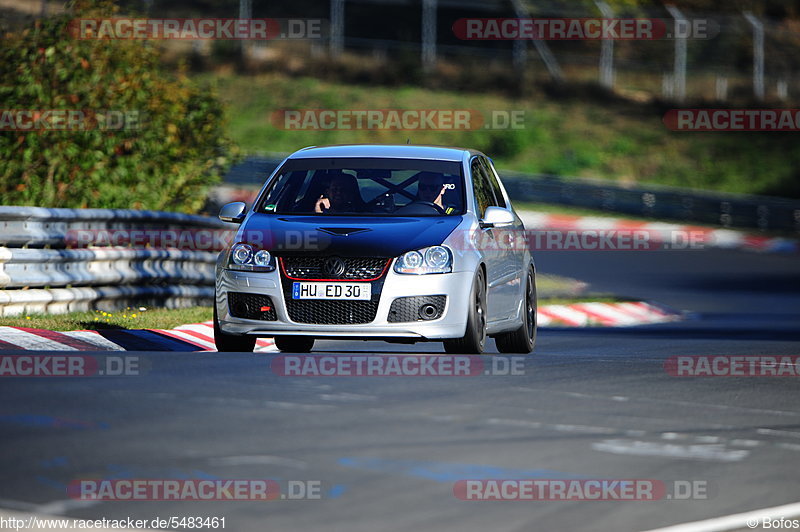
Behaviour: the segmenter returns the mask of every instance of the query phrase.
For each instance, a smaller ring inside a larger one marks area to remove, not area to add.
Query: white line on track
[[[35,514],[58,515],[70,510],[84,508],[94,506],[101,503],[101,500],[87,500],[71,499],[51,501],[47,503],[39,504],[6,499],[0,499],[0,513],[9,509],[24,511]]]
[[[755,431],[759,434],[766,435],[782,436],[786,436],[796,438],[800,438],[800,432],[796,432],[790,431],[780,430],[764,428],[759,428]]]
[[[553,430],[561,432],[581,433],[590,434],[609,434],[618,432],[618,429],[607,427],[570,424],[555,424],[529,420],[521,419],[489,418],[485,422],[491,425],[496,425],[526,428],[539,428]]]
[[[646,441],[615,439],[609,439],[591,444],[592,449],[613,454],[635,456],[645,456],[725,462],[737,462],[747,457],[751,451],[738,449],[728,449],[722,444],[694,444],[686,445]]]
[[[800,515],[800,502],[784,505],[714,518],[655,529],[650,530],[646,532],[718,532],[760,527],[765,519],[771,520],[794,517]],[[749,525],[757,523],[755,527]]]
[[[694,408],[703,408],[723,410],[739,411],[760,414],[782,416],[796,417],[800,416],[800,411],[793,411],[766,409],[748,407],[726,404],[717,404],[691,401],[687,401],[664,399],[655,399],[647,397],[633,397],[629,399],[637,402],[658,403],[664,405],[673,405],[686,406]],[[612,396],[593,394],[583,394],[567,391],[546,389],[527,386],[515,386],[514,389],[519,391],[542,392],[549,394],[564,394],[586,399],[597,400],[614,400]],[[598,357],[595,361],[601,361]]]
[[[290,458],[271,455],[244,455],[240,456],[233,456],[213,458],[209,459],[209,463],[213,465],[235,466],[250,465],[273,465],[289,467],[299,469],[307,469],[307,463],[303,461]]]

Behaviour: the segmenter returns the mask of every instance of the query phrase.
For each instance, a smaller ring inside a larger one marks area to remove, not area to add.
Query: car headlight
[[[403,274],[423,274],[448,273],[452,271],[452,254],[449,249],[443,246],[433,246],[431,247],[407,252],[399,257],[395,262],[394,271]]]
[[[275,262],[274,258],[268,250],[254,250],[252,245],[244,243],[237,243],[231,248],[227,267],[232,270],[269,272],[275,270]]]

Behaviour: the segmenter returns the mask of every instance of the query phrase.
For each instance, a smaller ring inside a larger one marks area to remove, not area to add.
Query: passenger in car
[[[453,206],[445,204],[443,200],[446,190],[444,182],[444,176],[440,173],[426,171],[418,173],[417,201],[431,202],[443,210],[446,214],[450,214],[453,210]]]

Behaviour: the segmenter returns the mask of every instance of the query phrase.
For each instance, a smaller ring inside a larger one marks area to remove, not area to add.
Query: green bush
[[[152,43],[136,40],[79,40],[69,35],[70,19],[114,16],[115,7],[104,0],[89,6],[71,5],[72,14],[46,19],[19,33],[6,35],[0,55],[0,99],[5,110],[82,110],[101,114],[107,111],[130,114],[125,129],[94,128],[89,121],[85,130],[0,131],[0,203],[7,205],[32,205],[52,207],[90,207],[152,209],[194,212],[204,204],[207,191],[229,164],[234,148],[225,136],[223,128],[223,109],[214,91],[200,86],[185,76],[183,70],[165,72],[160,65],[160,52]]]

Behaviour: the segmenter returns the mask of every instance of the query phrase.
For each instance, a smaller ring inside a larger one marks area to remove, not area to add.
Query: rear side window
[[[474,157],[471,163],[471,170],[473,186],[478,216],[482,218],[486,210],[490,206],[498,206],[485,166],[481,162],[479,157]]]
[[[505,208],[507,207],[499,182],[493,169],[490,162],[481,156],[481,162],[487,176],[496,200],[496,205]]]

